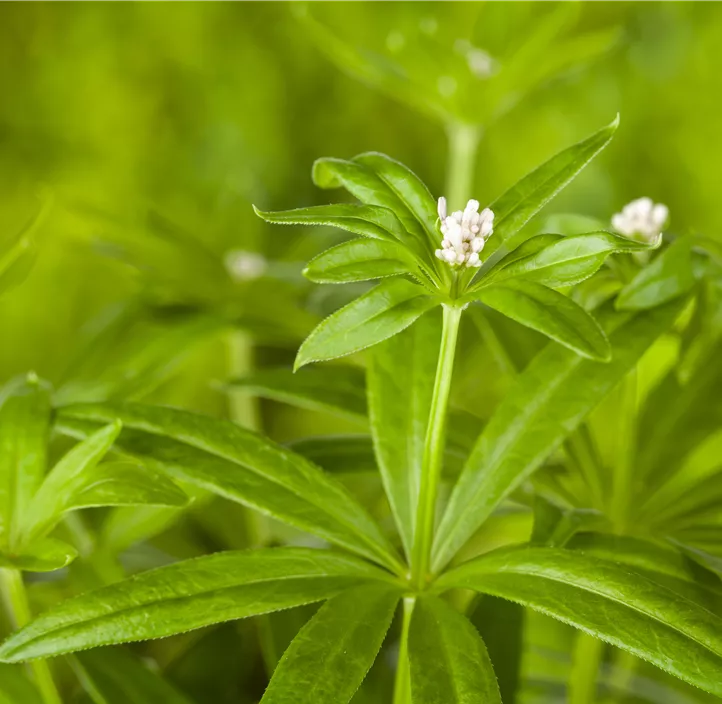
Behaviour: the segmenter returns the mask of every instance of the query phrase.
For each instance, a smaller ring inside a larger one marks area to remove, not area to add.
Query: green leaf
[[[334,435],[299,439],[288,444],[291,449],[313,462],[326,471],[334,474],[377,473],[377,467],[373,444],[371,437],[367,435]]]
[[[378,279],[414,272],[417,268],[413,259],[401,245],[385,241],[356,239],[338,245],[314,257],[303,272],[306,277],[317,283],[345,283]],[[422,275],[417,274],[418,279],[423,280]]]
[[[324,600],[357,583],[370,580],[392,581],[390,575],[357,558],[329,551],[300,548],[273,548],[264,550],[226,552],[185,561],[152,570],[60,603],[11,636],[0,648],[0,661],[11,662],[50,656],[100,646],[163,637],[214,624]]]
[[[403,242],[408,238],[408,234],[391,208],[372,205],[344,204],[332,204],[275,212],[264,212],[254,206],[254,212],[266,222],[278,224],[328,226],[335,227],[376,240],[393,243]]]
[[[430,595],[418,597],[412,616],[409,638],[409,652],[412,698],[414,704],[485,704],[502,703],[495,674],[484,643],[475,628],[465,617],[439,598]]]
[[[494,279],[495,283],[506,279],[518,277],[554,288],[577,284],[593,275],[602,265],[607,257],[613,253],[646,251],[659,245],[661,238],[654,244],[646,244],[605,232],[595,232],[586,234],[563,238],[536,252],[503,266]],[[536,240],[547,236],[541,235],[527,241],[520,248],[531,245]]]
[[[48,572],[63,568],[75,559],[77,555],[77,550],[65,542],[52,538],[44,538],[13,554],[0,554],[0,567],[7,567],[30,572]]]
[[[254,395],[292,405],[309,410],[326,412],[365,424],[367,420],[364,371],[358,367],[335,365],[326,365],[322,367],[312,367],[299,370],[294,373],[289,369],[282,368],[258,370],[243,378],[231,380],[228,385],[235,390],[245,390]]]
[[[692,242],[687,240],[676,240],[650,264],[641,270],[629,284],[622,289],[616,300],[617,308],[621,310],[643,310],[665,303],[690,291],[695,284],[695,278],[692,260]]]
[[[328,601],[298,634],[283,656],[262,699],[262,704],[345,704],[350,701],[376,658],[389,627],[400,597],[400,591],[383,585],[365,585],[344,592]]]
[[[23,674],[23,668],[18,666],[0,665],[0,704],[42,704],[42,698],[37,690],[27,677]]]
[[[606,364],[594,362],[556,345],[547,346],[528,366],[518,378],[515,385],[499,405],[477,441],[451,497],[438,530],[434,548],[434,570],[442,568],[486,519],[498,504],[526,479],[561,443],[617,384],[653,342],[673,324],[683,307],[685,301],[678,301],[654,310],[634,315],[603,310],[599,316],[613,348],[612,361]]]
[[[116,647],[103,649],[91,650],[78,654],[71,663],[85,690],[90,696],[94,704],[150,704],[191,704],[191,701],[174,687],[163,679],[161,675],[151,670],[126,648]]]
[[[391,279],[380,283],[374,288],[324,320],[315,328],[301,346],[296,357],[295,368],[299,368],[308,363],[336,358],[356,352],[374,345],[398,333],[410,325],[424,313],[438,304],[438,300],[419,286],[402,279]]]
[[[414,326],[376,347],[371,354],[367,379],[370,424],[377,458],[384,485],[407,555],[411,552],[415,515],[421,477],[425,439],[431,405],[432,383],[435,374],[440,345],[441,327],[438,316],[429,314],[421,319]]]
[[[78,486],[86,482],[85,474],[92,471],[108,451],[119,434],[122,426],[120,422],[116,421],[97,432],[71,449],[55,466],[46,477],[33,498],[28,511],[23,518],[22,534],[24,543],[29,542],[52,529],[67,509]]]
[[[535,282],[517,279],[511,279],[498,284],[494,283],[473,293],[473,297],[519,323],[537,331],[588,358],[605,361],[609,360],[611,352],[607,338],[597,322],[585,310],[561,293]]]
[[[65,432],[80,434],[87,432],[89,423],[107,423],[118,417],[125,427],[116,444],[125,453],[181,482],[186,482],[259,510],[394,569],[401,568],[395,552],[375,522],[341,485],[303,458],[263,437],[227,421],[218,420],[179,410],[135,404],[72,405],[58,412],[58,427]]]
[[[31,501],[45,474],[48,435],[51,409],[50,402],[50,387],[30,373],[25,379],[11,381],[0,393],[0,492],[0,549],[15,548],[20,536],[20,524],[27,512]]]
[[[493,202],[490,207],[495,215],[494,232],[485,249],[485,256],[496,252],[517,232],[548,202],[572,180],[611,140],[619,124],[619,116],[613,122],[586,139],[562,151],[530,173]]]
[[[648,661],[675,676],[718,696],[722,694],[722,619],[697,603],[678,595],[626,566],[567,550],[550,548],[502,549],[465,564],[441,576],[436,585],[438,589],[465,588],[491,594],[517,602],[563,621]]]

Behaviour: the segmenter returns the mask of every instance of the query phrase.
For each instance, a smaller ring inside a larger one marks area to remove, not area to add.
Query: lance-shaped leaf
[[[100,646],[163,637],[205,626],[327,599],[350,586],[369,580],[392,581],[390,575],[366,562],[345,554],[301,548],[275,548],[253,551],[231,551],[198,558],[155,569],[68,600],[54,607],[11,636],[0,648],[0,661],[11,662],[50,656]]]
[[[300,631],[283,656],[262,699],[262,704],[345,704],[350,701],[376,658],[389,627],[401,594],[400,590],[381,585],[365,585],[347,591],[328,601]]]
[[[370,291],[356,299],[321,322],[304,341],[298,352],[295,364],[296,369],[311,362],[327,360],[354,353],[383,341],[405,329],[424,313],[438,304],[438,299],[421,287],[403,279],[391,279],[380,283]]]
[[[494,233],[485,248],[486,257],[498,250],[535,214],[574,178],[610,141],[617,129],[619,122],[618,116],[611,124],[584,140],[562,151],[527,175],[492,203],[490,207],[495,214]]]
[[[365,424],[367,419],[365,380],[363,369],[346,365],[325,365],[321,367],[310,367],[293,372],[286,368],[256,370],[248,376],[230,381],[228,385],[235,390],[245,390],[254,395],[292,405],[309,410],[326,412]]]
[[[521,279],[512,279],[499,283],[494,283],[473,293],[473,297],[510,318],[545,335],[585,357],[605,361],[610,359],[611,350],[606,335],[592,316],[577,304],[559,292],[535,282]]]
[[[487,704],[502,703],[496,677],[485,645],[474,626],[461,614],[439,598],[428,595],[417,600],[412,617],[409,636],[409,654],[411,677],[412,700],[416,704],[475,704],[483,702]]]
[[[695,277],[692,258],[692,243],[688,240],[681,239],[674,242],[649,265],[643,268],[635,277],[620,293],[616,300],[617,307],[621,310],[634,310],[647,309],[665,303],[690,291],[695,283]]]
[[[402,245],[385,241],[356,239],[335,246],[318,255],[311,260],[303,272],[306,277],[317,283],[346,283],[370,280],[417,272],[417,267],[413,259]],[[426,278],[417,273],[418,279],[422,281]]]
[[[340,484],[302,457],[267,439],[232,423],[178,410],[137,404],[98,404],[73,406],[58,411],[58,428],[72,434],[82,434],[95,424],[105,424],[117,418],[123,423],[124,429],[116,443],[122,451],[182,482],[186,482],[262,511],[290,524],[377,561],[393,569],[400,568],[394,551],[376,523]]]
[[[372,205],[344,204],[334,204],[302,208],[287,211],[267,212],[254,207],[254,212],[266,222],[278,224],[328,226],[334,227],[370,238],[388,242],[403,242],[408,238],[408,234],[391,208]]]
[[[36,491],[43,480],[46,469],[47,440],[50,418],[50,388],[33,374],[22,380],[11,381],[0,393],[0,548],[12,548],[19,538],[20,524]]]
[[[192,704],[190,700],[168,682],[158,673],[150,669],[126,648],[117,647],[113,648],[91,650],[78,654],[71,663],[83,687],[95,704],[126,704],[130,702],[137,704],[156,704],[160,702],[167,704]]]
[[[684,300],[635,315],[603,311],[602,321],[613,348],[612,362],[596,363],[556,345],[548,346],[535,358],[518,378],[515,385],[500,404],[479,438],[454,489],[437,534],[434,549],[434,569],[438,570],[448,562],[506,496],[523,482],[559,445],[618,383],[652,343],[671,326],[681,311]]]
[[[368,397],[370,422],[376,455],[386,491],[407,555],[413,543],[413,529],[422,469],[424,445],[431,405],[432,387],[430,380],[434,378],[439,352],[441,327],[437,316],[429,314],[409,329],[376,347],[371,355],[368,373]]]
[[[494,282],[518,277],[554,288],[577,284],[591,276],[599,269],[610,254],[644,251],[659,245],[661,238],[655,243],[646,244],[605,232],[595,232],[560,239],[534,253],[517,258],[504,266],[504,259],[500,263],[502,267],[494,277]],[[519,249],[531,246],[537,239],[550,237],[544,234],[526,241]],[[507,256],[516,255],[516,251]]]
[[[6,567],[28,572],[49,572],[63,568],[73,561],[77,555],[77,550],[72,546],[60,540],[52,538],[43,538],[20,550],[14,551],[9,554],[0,554],[0,567]]]
[[[501,550],[469,562],[443,575],[436,584],[439,589],[466,588],[512,600],[570,624],[654,664],[664,670],[717,696],[722,695],[722,619],[694,601],[684,598],[627,566],[566,550],[550,548],[519,548]]]

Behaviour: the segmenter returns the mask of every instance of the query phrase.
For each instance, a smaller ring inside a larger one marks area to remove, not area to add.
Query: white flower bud
[[[435,256],[441,260],[447,262],[453,266],[465,266],[471,268],[481,267],[482,263],[479,254],[483,249],[486,240],[493,232],[494,214],[488,207],[479,212],[479,201],[472,199],[468,201],[463,211],[455,211],[448,215],[445,198],[441,197],[438,201],[437,211],[441,221],[439,227],[442,236],[441,249],[435,250]]]
[[[660,235],[669,215],[668,208],[662,204],[655,204],[648,196],[632,201],[623,207],[622,211],[613,215],[611,221],[612,227],[619,233],[629,238],[645,240],[651,242],[655,241]]]
[[[442,196],[438,200],[437,207],[437,211],[440,219],[443,221],[447,218],[447,209],[446,198]]]

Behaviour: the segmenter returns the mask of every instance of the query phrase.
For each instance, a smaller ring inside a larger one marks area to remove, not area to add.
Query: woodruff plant
[[[376,459],[399,536],[389,536],[336,480],[300,454],[236,425],[183,411],[129,403],[72,405],[57,410],[56,428],[80,439],[111,423],[123,423],[114,450],[168,476],[252,507],[333,544],[334,549],[283,547],[210,555],[149,571],[62,603],[12,635],[0,649],[3,662],[31,660],[109,644],[163,637],[212,624],[320,601],[326,602],[296,636],[278,665],[262,701],[268,704],[337,704],[350,701],[377,656],[400,604],[401,629],[394,703],[434,704],[501,701],[492,664],[478,632],[445,595],[458,588],[498,596],[543,612],[628,651],[713,694],[722,695],[722,620],[694,598],[683,576],[673,584],[637,567],[636,557],[605,556],[572,547],[550,547],[538,531],[529,545],[505,547],[460,563],[459,552],[503,500],[519,487],[625,376],[654,341],[672,326],[687,302],[683,293],[649,307],[628,304],[649,295],[650,265],[616,298],[590,313],[559,291],[591,277],[613,253],[647,253],[661,244],[661,236],[630,238],[603,231],[565,237],[551,233],[528,237],[522,226],[611,141],[617,121],[550,159],[483,210],[475,200],[451,215],[408,168],[381,154],[368,153],[349,160],[321,159],[314,165],[314,179],[321,188],[345,187],[361,205],[332,205],[259,215],[269,222],[335,226],[362,236],[324,252],[309,263],[306,273],[314,282],[339,283],[385,279],[321,323],[299,348],[296,367],[369,349],[367,399]],[[441,514],[437,516],[446,437],[469,439],[448,406],[458,331],[465,309],[479,302],[555,340],[532,360],[475,441]],[[432,310],[442,308],[441,331]],[[642,236],[631,211],[626,218]]]

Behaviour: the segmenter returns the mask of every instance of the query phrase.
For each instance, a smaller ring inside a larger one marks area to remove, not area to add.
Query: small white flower
[[[479,212],[480,203],[476,200],[469,200],[464,211],[456,211],[447,216],[446,198],[440,196],[437,209],[440,220],[440,229],[442,236],[441,249],[435,250],[435,255],[441,260],[455,266],[463,265],[472,268],[479,268],[482,264],[479,255],[483,248],[486,240],[492,234],[494,215],[490,209],[486,208]]]
[[[267,261],[261,254],[242,250],[229,250],[224,257],[224,263],[227,271],[233,280],[240,281],[254,280],[263,276],[267,268]]]
[[[611,222],[614,229],[624,236],[632,238],[640,238],[650,242],[655,241],[660,235],[669,215],[669,209],[664,204],[654,204],[650,198],[644,197],[635,200],[625,205],[621,212],[614,215]]]

